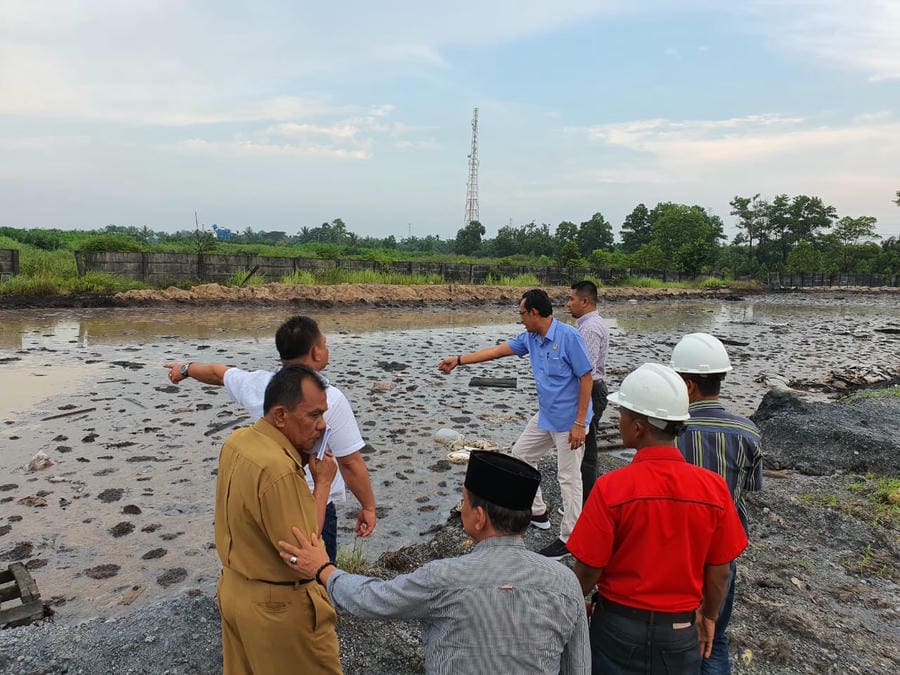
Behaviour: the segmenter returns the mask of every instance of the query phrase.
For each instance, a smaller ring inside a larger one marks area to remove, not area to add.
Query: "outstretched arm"
[[[446,357],[438,364],[438,368],[445,373],[449,373],[458,365],[467,365],[486,361],[508,356],[516,354],[509,346],[507,342],[501,344],[474,352],[457,356],[450,356]]]
[[[223,386],[225,372],[231,367],[221,364],[208,364],[192,362],[187,362],[186,375],[182,375],[182,367],[186,364],[183,362],[163,363],[163,367],[169,370],[169,378],[172,383],[176,384],[189,377],[197,380],[205,384]]]

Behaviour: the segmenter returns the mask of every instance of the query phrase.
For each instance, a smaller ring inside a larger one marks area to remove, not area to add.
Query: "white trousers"
[[[581,463],[584,451],[584,445],[574,450],[569,447],[568,432],[552,432],[538,428],[538,413],[529,420],[526,427],[512,448],[512,455],[537,468],[540,461],[547,453],[555,450],[557,455],[557,473],[562,497],[564,514],[560,525],[560,538],[563,542],[567,541],[581,512],[583,491],[581,472]],[[539,515],[546,513],[547,507],[542,497],[542,491],[538,489],[532,507],[532,514]]]

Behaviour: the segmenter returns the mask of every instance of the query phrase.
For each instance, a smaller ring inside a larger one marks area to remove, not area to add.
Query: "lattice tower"
[[[462,226],[466,227],[473,221],[480,221],[479,212],[478,183],[478,171],[479,163],[477,151],[478,129],[478,108],[475,106],[473,115],[472,126],[471,153],[468,155],[469,165],[466,198],[465,218]]]

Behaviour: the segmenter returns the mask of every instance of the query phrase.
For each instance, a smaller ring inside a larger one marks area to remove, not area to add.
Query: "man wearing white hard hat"
[[[629,374],[608,401],[620,407],[619,430],[625,446],[638,450],[631,464],[599,477],[566,546],[576,559],[574,570],[586,595],[597,587],[597,600],[590,627],[593,673],[700,673],[702,658],[709,656],[719,609],[726,592],[731,562],[746,548],[747,540],[728,488],[721,476],[686,462],[673,442],[688,416],[688,391],[681,377],[667,366],[648,362]]]
[[[676,439],[676,445],[687,461],[715,472],[722,476],[728,485],[745,531],[749,535],[745,494],[762,488],[762,450],[759,430],[751,420],[728,412],[719,400],[722,381],[732,368],[727,351],[719,339],[707,333],[692,333],[684,336],[674,348],[670,365],[684,380],[688,390],[690,419]],[[732,564],[729,588],[719,614],[711,656],[703,662],[703,675],[727,675],[731,672],[728,647],[727,629],[733,606],[736,565]]]

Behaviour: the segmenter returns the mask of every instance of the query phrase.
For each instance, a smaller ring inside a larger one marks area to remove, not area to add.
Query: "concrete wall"
[[[19,263],[19,251],[16,249],[0,249],[0,279],[4,279],[10,276],[18,274],[20,270]]]
[[[360,260],[340,260],[268,257],[244,255],[112,252],[83,252],[75,255],[79,275],[89,272],[104,272],[126,277],[159,286],[171,283],[191,281],[222,282],[232,278],[235,273],[246,273],[252,271],[265,277],[267,281],[276,281],[296,271],[319,273],[334,269],[353,271],[371,270],[389,273],[438,275],[447,283],[484,283],[490,274],[495,278],[534,274],[543,285],[566,285],[584,276],[585,270],[573,271],[567,268],[514,266],[407,261],[388,263]],[[681,278],[677,272],[642,272],[634,273],[674,282]],[[628,276],[624,271],[594,270],[590,274],[609,282],[616,276]]]

